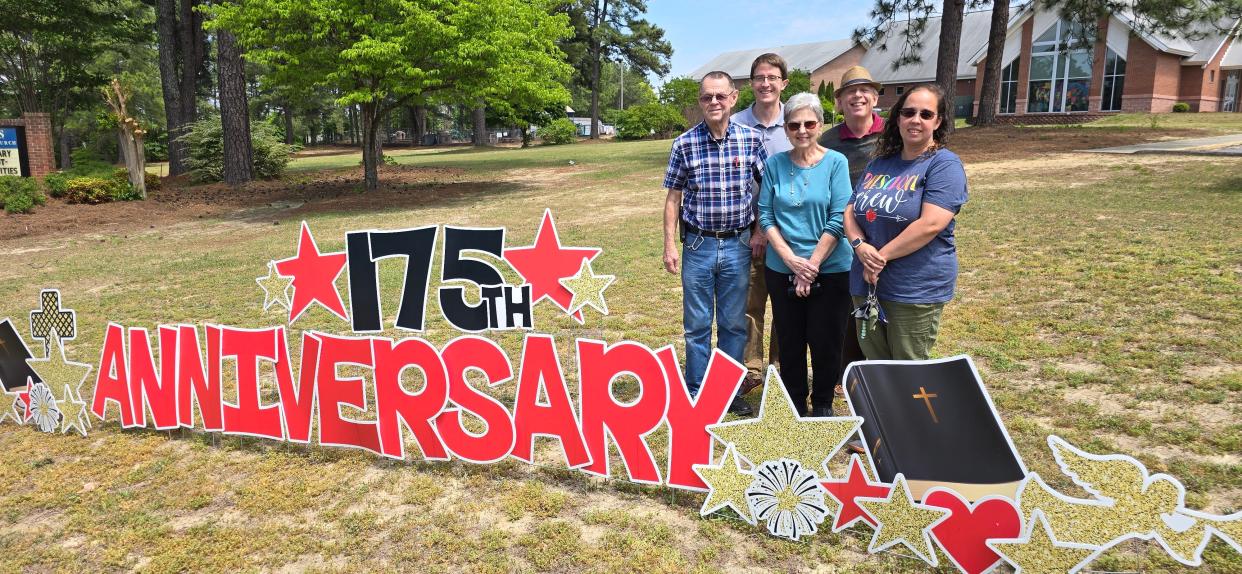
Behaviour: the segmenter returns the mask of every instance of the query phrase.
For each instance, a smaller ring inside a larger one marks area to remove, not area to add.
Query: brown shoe
[[[848,451],[852,453],[861,454],[865,454],[865,450],[864,446],[861,441],[857,440],[850,440],[846,446]]]
[[[739,395],[745,395],[757,388],[763,386],[763,376],[757,373],[748,373],[745,379],[742,383],[739,390]]]

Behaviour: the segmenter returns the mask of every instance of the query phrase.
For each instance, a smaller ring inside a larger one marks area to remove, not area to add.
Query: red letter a
[[[532,450],[535,435],[558,437],[568,468],[577,468],[591,462],[564,380],[560,367],[554,341],[551,336],[533,334],[526,337],[521,362],[521,373],[516,393],[514,412],[516,439],[513,456],[529,463],[533,462]],[[549,401],[546,405],[538,402],[541,385]]]
[[[128,367],[125,350],[125,334],[122,326],[110,322],[106,330],[92,403],[92,411],[99,419],[103,420],[108,401],[116,402],[120,408],[122,425],[125,429],[141,425],[135,425],[128,381]]]

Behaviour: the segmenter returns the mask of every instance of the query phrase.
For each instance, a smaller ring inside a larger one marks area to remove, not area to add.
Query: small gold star
[[[1041,510],[1035,510],[1026,529],[1027,533],[1026,538],[1012,539],[994,539],[986,542],[989,547],[1002,556],[1015,567],[1015,574],[1064,574],[1078,571],[1103,550],[1083,544],[1057,542]]]
[[[87,430],[90,426],[89,416],[87,414],[87,404],[78,397],[74,396],[71,390],[67,385],[64,389],[64,399],[56,401],[57,409],[62,413],[61,429],[62,434],[74,428],[83,436],[87,436]]]
[[[6,392],[3,394],[5,399],[0,405],[4,405],[0,412],[0,423],[9,418],[13,419],[14,422],[20,425],[24,424],[23,416],[24,414],[24,409],[18,409],[18,403],[20,399],[17,392],[12,393]]]
[[[589,258],[584,258],[577,274],[571,277],[559,280],[559,283],[573,294],[569,309],[570,315],[588,306],[593,307],[604,315],[608,315],[608,308],[602,292],[616,280],[614,275],[596,275],[593,270]]]
[[[804,418],[798,415],[790,398],[774,367],[769,367],[758,416],[752,419],[727,422],[708,426],[707,430],[720,441],[734,445],[738,453],[754,466],[784,458],[796,461],[805,469],[813,470],[822,477],[830,477],[824,464],[858,428],[862,420],[858,417]]]
[[[263,290],[265,296],[263,306],[263,311],[267,311],[271,306],[276,305],[283,307],[286,311],[290,310],[291,305],[289,290],[292,285],[293,278],[280,275],[276,269],[275,261],[268,261],[268,275],[256,278],[256,282]]]
[[[701,516],[706,516],[727,506],[731,508],[742,518],[752,525],[757,524],[747,504],[745,491],[754,481],[753,474],[743,470],[732,446],[726,448],[724,456],[719,465],[693,465],[694,471],[708,484],[709,492],[700,510]]]
[[[856,500],[878,523],[867,551],[874,553],[900,543],[914,552],[918,557],[932,566],[936,566],[938,561],[930,537],[930,530],[943,519],[948,517],[950,513],[943,509],[915,503],[903,475],[897,474],[893,487],[887,499],[858,497]]]

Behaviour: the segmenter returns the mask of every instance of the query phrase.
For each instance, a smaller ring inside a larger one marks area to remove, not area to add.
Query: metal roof
[[[767,47],[727,52],[720,54],[706,64],[695,70],[691,75],[694,79],[698,80],[711,71],[719,70],[730,74],[734,80],[749,78],[751,65],[757,56],[770,52],[777,53],[785,59],[790,70],[804,70],[810,72],[815,70],[846,52],[856,44],[852,40],[846,39],[772,47]]]
[[[867,68],[876,80],[882,83],[896,83],[934,81],[936,74],[936,64],[942,19],[938,17],[929,18],[921,38],[921,63],[906,65],[894,70],[893,63],[900,57],[905,40],[903,32],[910,22],[904,20],[893,23],[882,39],[873,44],[862,58],[861,65]],[[991,10],[965,13],[963,18],[962,34],[959,50],[957,75],[959,79],[970,79],[976,77],[976,69],[970,62],[972,56],[987,42],[990,28]],[[887,50],[881,50],[878,46],[887,41]]]
[[[1242,37],[1235,37],[1234,42],[1230,45],[1221,63],[1221,69],[1242,69]]]

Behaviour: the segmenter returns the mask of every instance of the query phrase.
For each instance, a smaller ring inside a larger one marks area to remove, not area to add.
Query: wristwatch
[[[860,236],[849,242],[849,244],[852,249],[856,249],[863,241],[863,237]]]

